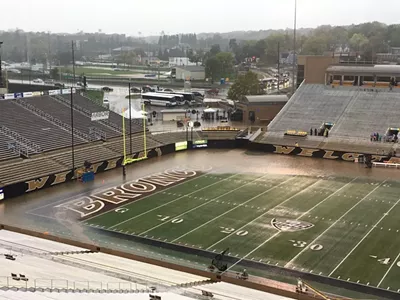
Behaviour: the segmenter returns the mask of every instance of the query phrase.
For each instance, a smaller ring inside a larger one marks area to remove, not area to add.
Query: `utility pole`
[[[74,46],[74,41],[71,42],[72,52],[72,56],[73,72],[73,81],[72,85],[74,88],[75,84],[75,61]]]
[[[278,41],[278,77],[279,75],[278,80],[278,94],[280,94],[280,44]]]
[[[132,155],[132,124],[131,106],[131,83],[129,82],[129,113],[129,122],[130,130],[129,128],[130,144],[130,155]]]
[[[294,27],[293,46],[293,65],[292,84],[292,94],[294,94],[296,88],[295,85],[295,81],[296,63],[296,38],[297,20],[297,0],[295,0],[295,4],[294,19]]]
[[[73,92],[74,88],[72,86],[70,89],[70,108],[71,126],[71,141],[72,159],[72,165],[73,177],[75,177],[75,166],[74,147],[74,126],[73,107]]]

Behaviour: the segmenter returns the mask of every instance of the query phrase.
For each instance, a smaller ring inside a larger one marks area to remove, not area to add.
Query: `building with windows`
[[[203,66],[199,66],[193,65],[195,66],[187,66],[177,67],[175,68],[176,72],[175,78],[178,80],[205,80],[205,67]]]

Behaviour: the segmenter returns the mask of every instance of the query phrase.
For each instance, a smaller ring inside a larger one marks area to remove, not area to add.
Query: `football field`
[[[241,259],[253,260],[264,263],[377,287],[394,291],[400,291],[400,182],[388,180],[380,181],[368,178],[326,177],[300,176],[276,174],[251,174],[247,173],[225,174],[206,173],[180,184],[170,187],[139,200],[87,219],[83,223],[89,226],[136,236],[184,245],[217,253],[229,248],[229,255]],[[234,269],[234,264],[227,267]]]

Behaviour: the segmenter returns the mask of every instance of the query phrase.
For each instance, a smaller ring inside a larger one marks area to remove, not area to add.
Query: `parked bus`
[[[196,103],[194,94],[190,92],[167,92],[159,91],[155,93],[165,94],[166,93],[181,96],[183,97],[183,101],[178,102],[177,104],[179,105],[190,104],[194,104]]]
[[[178,102],[184,101],[182,96],[177,95],[173,94],[153,93],[144,93],[140,96],[142,96],[142,101],[145,105],[162,106],[171,107],[176,106]]]

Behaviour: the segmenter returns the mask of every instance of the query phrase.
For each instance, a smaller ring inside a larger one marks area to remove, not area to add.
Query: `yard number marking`
[[[221,226],[220,228],[223,229],[219,232],[223,233],[230,234],[234,232],[235,230],[234,228],[230,228]],[[236,232],[236,235],[239,236],[246,236],[248,233],[249,232],[244,230],[240,230]]]
[[[161,218],[157,220],[164,222],[169,220],[172,222],[170,223],[178,224],[183,222],[183,219],[181,218],[174,218],[170,220],[171,217],[169,216],[158,215],[158,217]]]
[[[294,247],[303,248],[307,246],[307,242],[302,241],[290,240],[293,244],[292,244]],[[319,244],[315,244],[310,246],[310,249],[314,251],[319,251],[323,249],[323,245]]]

